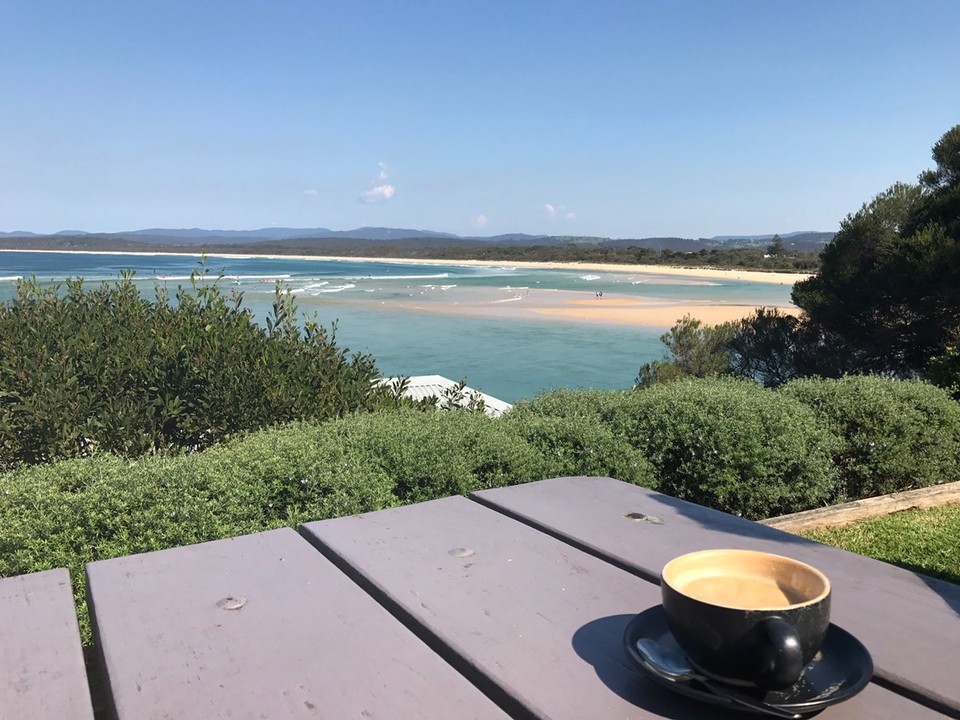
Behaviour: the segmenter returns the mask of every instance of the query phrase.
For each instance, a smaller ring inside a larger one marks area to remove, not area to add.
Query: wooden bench
[[[0,717],[4,720],[92,720],[93,714],[69,575],[65,568],[0,579]]]

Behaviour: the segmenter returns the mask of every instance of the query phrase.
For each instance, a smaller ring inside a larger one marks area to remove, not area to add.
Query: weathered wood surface
[[[305,524],[300,531],[463,673],[498,697],[514,718],[580,719],[585,718],[741,718],[743,713],[731,713],[684,698],[648,681],[630,665],[622,647],[622,632],[635,614],[661,602],[658,586],[467,499],[455,497],[375,513]],[[822,712],[823,720],[930,718],[943,716],[873,684],[856,698]]]
[[[896,512],[912,509],[927,509],[960,502],[960,481],[864,499],[838,505],[795,513],[761,521],[765,525],[793,533],[814,529],[835,527],[880,517]]]
[[[788,555],[815,565],[827,573],[833,584],[832,619],[858,637],[872,652],[879,680],[957,717],[960,712],[960,588],[874,560],[823,545],[749,521],[606,478],[556,478],[526,485],[474,493],[476,501],[518,518],[610,562],[656,582],[663,565],[672,558],[686,552],[713,547],[759,549]]]
[[[91,616],[119,720],[181,719],[328,718],[477,718],[504,720],[507,716],[331,564],[292,529],[283,529],[226,540],[92,563],[87,567]]]
[[[93,714],[68,570],[57,569],[20,576],[0,579],[0,718],[14,720],[92,720]]]

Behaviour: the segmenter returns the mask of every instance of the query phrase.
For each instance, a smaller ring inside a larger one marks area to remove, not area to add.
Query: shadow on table
[[[660,717],[679,720],[708,717],[720,720],[727,718],[743,718],[742,714],[729,711],[714,705],[707,705],[674,693],[650,681],[631,665],[623,648],[623,634],[634,615],[623,614],[598,618],[580,627],[572,636],[572,646],[578,656],[593,667],[597,676],[609,690],[628,702]]]
[[[942,598],[947,605],[960,617],[960,585],[955,584],[926,575],[921,572],[914,571],[912,566],[905,565],[901,565],[901,567],[910,571],[925,583],[930,590]]]

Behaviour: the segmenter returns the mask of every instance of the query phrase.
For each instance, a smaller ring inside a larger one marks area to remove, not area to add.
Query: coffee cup
[[[661,572],[662,603],[672,635],[691,661],[703,674],[725,683],[769,689],[781,689],[793,685],[818,652],[829,625],[831,588],[828,578],[813,566],[790,558],[764,552],[730,549],[713,549],[685,554],[668,562]]]

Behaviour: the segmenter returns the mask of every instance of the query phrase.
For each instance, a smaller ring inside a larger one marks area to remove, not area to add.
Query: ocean
[[[277,282],[292,292],[302,313],[328,326],[335,322],[338,345],[373,356],[382,375],[444,375],[511,403],[557,387],[612,389],[630,387],[642,363],[662,357],[664,348],[659,339],[665,327],[620,325],[554,317],[536,317],[512,309],[527,292],[553,291],[578,292],[585,298],[629,296],[661,303],[716,303],[789,306],[790,285],[623,272],[524,268],[282,258],[231,258],[208,255],[205,266],[225,289],[242,291],[245,303],[261,321],[269,311]],[[33,276],[44,282],[60,282],[69,277],[83,277],[88,284],[109,281],[128,269],[149,297],[157,284],[175,291],[178,285],[188,285],[191,272],[200,268],[198,257],[165,255],[11,252],[0,252],[0,302],[13,297],[17,278]]]

